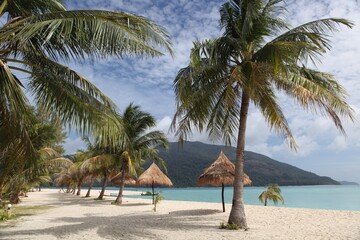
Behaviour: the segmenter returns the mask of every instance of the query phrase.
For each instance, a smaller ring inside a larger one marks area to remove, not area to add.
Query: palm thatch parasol
[[[225,155],[222,150],[217,160],[211,164],[208,168],[205,169],[203,174],[199,177],[198,181],[198,185],[203,186],[203,185],[222,186],[222,196],[223,212],[225,212],[224,193],[224,184],[233,184],[235,177],[234,178],[235,172],[235,166]],[[244,173],[243,180],[243,185],[250,185],[252,181],[250,180],[249,176]]]
[[[113,175],[115,176],[110,175],[110,182],[114,184],[120,185],[121,183],[121,173],[117,173],[119,174]],[[124,184],[127,185],[136,185],[136,181],[134,179],[127,175],[125,175]]]
[[[148,185],[152,185],[152,189],[153,203],[154,205],[154,185],[158,185],[169,186],[169,187],[173,186],[173,185],[171,181],[159,168],[155,163],[152,163],[150,167],[138,177],[137,182],[136,180],[137,185],[142,185],[140,186]]]

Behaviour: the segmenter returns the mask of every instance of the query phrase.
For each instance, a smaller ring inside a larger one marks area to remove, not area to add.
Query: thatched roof
[[[155,163],[152,163],[150,167],[143,173],[138,177],[137,182],[136,180],[137,185],[150,185],[152,184],[156,185],[173,186],[173,185],[171,181],[159,168]]]
[[[198,181],[198,185],[207,185],[220,186],[223,184],[233,184],[234,180],[235,169],[235,165],[227,158],[225,154],[221,151],[221,152],[217,160],[211,164],[208,168],[205,169],[203,174],[199,177]],[[249,176],[244,173],[243,182],[246,185],[250,185],[252,181],[250,180]]]
[[[110,182],[114,184],[120,185],[121,183],[121,173],[119,173],[113,176],[110,176]],[[136,185],[136,181],[132,178],[130,176],[126,175],[125,178],[125,185]]]

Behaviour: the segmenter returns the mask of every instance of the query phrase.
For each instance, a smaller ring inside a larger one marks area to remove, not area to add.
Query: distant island
[[[229,159],[234,163],[235,159],[236,148],[230,147],[207,144],[199,142],[185,142],[181,147],[176,141],[170,144],[169,152],[159,148],[159,155],[166,163],[168,170],[168,175],[175,187],[195,187],[197,179],[205,168],[209,166],[212,162],[216,160],[222,149]],[[319,176],[315,174],[298,168],[291,165],[280,162],[263,155],[253,152],[245,151],[245,171],[250,177],[252,181],[252,186],[264,186],[270,183],[276,183],[280,185],[340,185],[340,183],[326,176]],[[150,164],[149,163],[143,167],[147,168]]]
[[[338,182],[342,185],[360,185],[359,183],[355,182],[344,181],[340,181]]]

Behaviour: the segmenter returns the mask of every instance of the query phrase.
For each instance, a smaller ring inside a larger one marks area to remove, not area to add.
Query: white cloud
[[[76,152],[81,149],[86,149],[86,145],[85,144],[80,137],[69,137],[71,138],[67,138],[65,145],[64,143],[64,147],[66,150],[66,154],[74,154]]]
[[[182,0],[178,1],[152,0],[141,1],[101,0],[75,1],[67,0],[69,8],[102,9],[127,11],[148,17],[167,29],[172,39],[175,55],[173,60],[169,55],[159,58],[151,59],[145,58],[141,59],[127,58],[119,60],[110,58],[99,62],[93,65],[77,65],[76,69],[92,81],[112,99],[122,110],[130,102],[134,102],[159,119],[158,127],[166,132],[175,111],[175,102],[172,90],[172,82],[178,70],[188,64],[189,53],[193,41],[219,36],[220,32],[218,27],[219,15],[218,11],[223,1],[209,0],[190,1]],[[324,176],[333,174],[333,166],[326,166],[327,161],[332,158],[335,162],[334,152],[342,154],[343,164],[350,163],[355,165],[352,155],[360,155],[360,142],[358,138],[360,134],[360,127],[359,122],[344,122],[348,137],[344,138],[329,119],[303,111],[292,101],[280,94],[280,101],[294,135],[300,148],[297,154],[291,151],[286,143],[273,132],[271,132],[260,113],[252,110],[249,115],[247,134],[247,149],[260,152],[286,162],[300,160],[304,163],[300,166],[310,169],[314,167],[313,158],[321,165],[321,172]],[[305,0],[286,0],[286,5],[288,12],[284,18],[294,26],[316,19],[331,17],[347,18],[356,23],[352,30],[342,26],[341,31],[329,35],[333,46],[330,52],[326,53],[318,66],[320,70],[332,73],[347,90],[349,94],[348,100],[355,110],[360,109],[360,83],[357,78],[360,74],[360,65],[358,59],[360,55],[360,3],[355,0],[338,1],[332,0],[313,1]],[[201,133],[194,132],[190,140],[197,141],[210,142],[206,133]],[[351,170],[344,171],[345,176],[351,176],[359,173]],[[170,132],[170,139],[174,139]],[[71,148],[71,143],[66,145]],[[355,178],[360,182],[360,177]]]

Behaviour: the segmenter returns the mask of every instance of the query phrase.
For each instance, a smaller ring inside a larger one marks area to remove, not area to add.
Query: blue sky
[[[345,120],[346,137],[340,134],[330,120],[304,111],[298,108],[294,101],[280,95],[280,101],[291,128],[301,149],[296,153],[292,152],[284,141],[269,129],[260,113],[251,107],[247,132],[247,142],[246,149],[264,154],[275,159],[321,175],[329,176],[337,180],[346,180],[360,182],[360,124],[360,84],[359,80],[360,70],[359,58],[360,54],[360,2],[353,0],[316,0],[312,1],[304,0],[286,0],[288,13],[284,16],[293,27],[315,19],[331,17],[347,18],[355,23],[355,27],[351,29],[343,28],[332,36],[332,50],[322,58],[322,64],[317,66],[319,70],[332,73],[347,90],[349,94],[348,101],[355,111],[358,119],[355,123]],[[218,36],[222,33],[218,27],[219,15],[218,9],[224,1],[206,0],[189,1],[185,0],[132,0],[128,1],[114,0],[90,0],[84,1],[66,0],[68,9],[102,9],[129,12],[147,17],[166,28],[170,35],[174,46],[175,58],[168,55],[158,58],[133,58],[119,59],[109,58],[93,64],[86,64],[73,66],[77,71],[93,82],[116,103],[121,110],[131,102],[136,103],[156,117],[158,121],[158,129],[168,132],[169,126],[175,110],[174,94],[172,90],[172,82],[178,70],[187,65],[192,42],[197,39],[201,40]],[[83,146],[80,136],[71,133],[65,145],[67,152],[71,153]],[[210,143],[221,144],[221,142],[209,142],[206,133],[194,133],[190,140]],[[174,136],[170,132],[169,139],[175,141]]]

